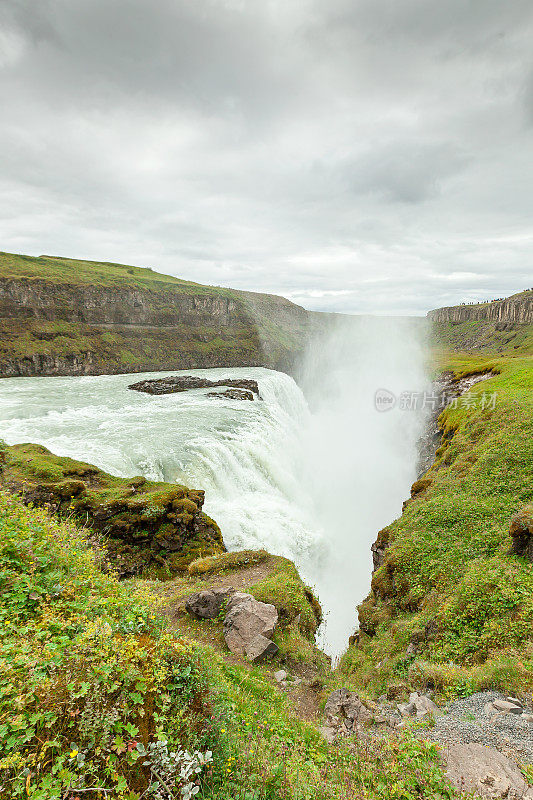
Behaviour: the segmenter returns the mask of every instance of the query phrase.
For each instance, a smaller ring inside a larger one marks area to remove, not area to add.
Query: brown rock
[[[510,553],[526,557],[533,562],[533,505],[528,505],[521,509],[521,511],[512,518],[510,528],[510,534],[512,538],[512,544]]]
[[[279,648],[273,641],[258,633],[245,647],[245,652],[248,659],[253,662],[257,662],[267,657],[272,657],[276,655]]]
[[[267,639],[271,638],[278,620],[278,614],[275,606],[257,601],[252,595],[240,592],[236,592],[229,601],[223,629],[226,643],[231,652],[238,654],[246,654],[246,649],[257,636],[261,635]]]
[[[375,542],[371,546],[373,562],[373,570],[374,572],[382,566],[385,558],[385,552],[389,544],[390,536],[390,532],[388,528],[385,528],[379,531]]]
[[[360,699],[357,694],[351,692],[345,688],[341,688],[336,690],[330,694],[325,706],[325,714],[328,726],[334,726],[344,721],[346,727],[351,728],[362,723],[367,723],[371,721],[373,715]]]
[[[201,592],[193,594],[185,600],[185,608],[190,615],[197,619],[213,619],[217,617],[220,612],[224,601],[235,591],[232,587],[201,591]]]
[[[528,786],[517,766],[509,759],[493,747],[474,743],[449,745],[443,754],[446,765],[446,774],[453,785],[461,792],[475,792],[483,797],[494,798],[505,798],[509,800],[533,800],[533,789]]]

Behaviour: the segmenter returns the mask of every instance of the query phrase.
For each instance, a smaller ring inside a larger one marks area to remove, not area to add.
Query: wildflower
[[[73,749],[70,753],[70,758],[74,758],[78,755],[79,751],[77,749]]]

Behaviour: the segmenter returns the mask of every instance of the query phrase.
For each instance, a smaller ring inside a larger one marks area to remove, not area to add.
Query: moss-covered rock
[[[512,544],[511,553],[527,557],[531,561],[533,561],[533,503],[525,506],[512,518],[510,528],[510,534],[512,538]]]
[[[102,546],[105,560],[116,569],[121,577],[140,575],[168,578],[177,572],[186,570],[190,562],[202,557],[219,554],[225,551],[221,533],[216,523],[201,511],[205,493],[182,486],[148,481],[141,476],[130,478],[118,478],[83,462],[55,455],[41,445],[22,444],[5,448],[1,483],[5,488],[21,497],[25,503],[43,507],[63,518],[68,517],[90,529],[90,538]]]

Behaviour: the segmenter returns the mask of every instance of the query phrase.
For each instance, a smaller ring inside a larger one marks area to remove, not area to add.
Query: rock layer
[[[89,375],[162,370],[243,366],[262,366],[292,373],[312,330],[328,316],[309,312],[282,297],[202,285],[155,273],[151,270],[117,264],[78,261],[45,256],[36,258],[0,252],[0,377],[43,375]]]
[[[428,318],[434,322],[445,323],[458,323],[468,321],[490,321],[501,324],[533,324],[533,288],[507,298],[485,303],[445,307],[433,310],[428,313]]]

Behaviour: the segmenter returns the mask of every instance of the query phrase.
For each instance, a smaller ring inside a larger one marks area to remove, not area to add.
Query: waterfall
[[[252,402],[208,397],[205,389],[155,397],[128,390],[132,375],[87,377],[17,378],[2,380],[0,402],[0,436],[9,444],[28,442],[41,443],[57,454],[87,461],[120,476],[143,475],[149,479],[180,482],[206,491],[205,511],[219,523],[228,549],[260,548],[292,559],[317,593],[328,616],[320,636],[323,646],[333,657],[343,650],[356,622],[356,606],[368,591],[371,569],[370,546],[378,530],[398,515],[414,476],[420,416],[395,409],[383,414],[374,408],[374,392],[379,387],[395,392],[419,389],[424,380],[421,356],[411,333],[393,324],[380,321],[333,329],[320,343],[315,342],[303,368],[302,389],[286,374],[260,368],[190,370],[207,378],[248,377],[258,380],[261,398]],[[172,374],[148,373],[135,376],[135,380]]]

